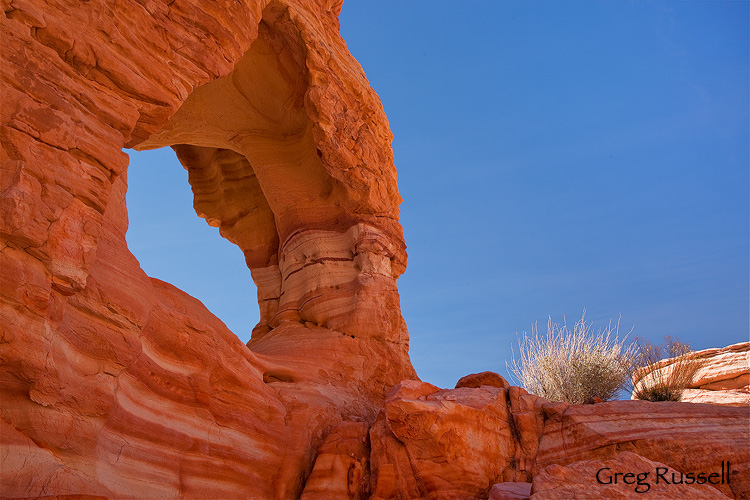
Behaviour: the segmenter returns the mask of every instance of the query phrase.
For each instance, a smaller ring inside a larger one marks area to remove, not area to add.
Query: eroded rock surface
[[[486,371],[480,373],[472,374],[462,377],[456,384],[455,388],[457,389],[462,387],[477,388],[483,386],[497,387],[509,389],[510,385],[503,377],[498,374],[493,372]]]
[[[681,471],[718,469],[722,461],[730,461],[737,478],[731,485],[716,487],[725,494],[737,498],[750,498],[750,427],[746,424],[750,419],[750,409],[678,402],[612,401],[590,405],[577,405],[551,404],[545,405],[546,418],[533,473],[537,474],[540,469],[552,464],[565,465],[576,461],[610,459],[622,451],[631,451],[648,459],[669,465]]]
[[[429,384],[412,382],[402,384],[389,395],[384,408],[370,432],[373,498],[487,498],[491,485],[503,481],[514,481],[531,478],[528,474],[535,454],[537,441],[535,403],[542,400],[516,387],[508,389],[488,386],[440,390]],[[524,432],[519,431],[519,422]]]
[[[688,498],[692,500],[726,500],[730,498],[708,483],[709,479],[714,484],[726,482],[727,478],[723,466],[714,470],[679,471],[662,463],[649,460],[631,452],[623,452],[610,459],[578,461],[567,466],[551,465],[544,468],[535,476],[528,500],[550,500],[567,499],[590,500],[627,500],[643,496],[650,499],[669,500],[677,498]]]
[[[372,499],[445,499],[510,498],[523,493],[524,484],[530,483],[551,466],[563,467],[581,461],[608,461],[626,450],[681,471],[720,470],[723,462],[731,464],[732,481],[714,487],[729,498],[745,499],[750,496],[750,485],[747,480],[750,464],[750,409],[675,402],[618,401],[579,405],[551,402],[530,394],[517,387],[502,388],[485,385],[442,390],[425,383],[410,381],[394,387],[370,432]],[[584,488],[582,478],[575,488]],[[494,488],[497,483],[512,485]],[[591,475],[592,486],[597,480]]]
[[[362,422],[345,421],[340,423],[325,439],[319,449],[312,472],[305,485],[301,500],[360,500],[369,498],[370,469],[369,464],[369,424]]]
[[[701,361],[701,365],[694,375],[692,381],[682,395],[682,402],[704,403],[737,406],[750,406],[750,342],[744,342],[721,348],[706,349],[695,353],[696,358]],[[643,383],[653,380],[663,380],[664,376],[659,373],[668,373],[674,362],[674,359],[666,359],[657,364],[652,372],[643,371],[638,373],[639,378],[634,380],[634,384]]]
[[[338,33],[339,0],[100,1],[93,2],[2,0],[2,46],[0,221],[2,282],[0,301],[0,497],[45,498],[486,499],[497,483],[511,485],[493,491],[520,494],[537,476],[588,460],[607,461],[624,449],[683,471],[730,462],[739,479],[719,489],[736,498],[748,498],[748,409],[672,403],[617,402],[575,406],[545,401],[488,372],[468,376],[450,391],[417,380],[408,358],[408,332],[401,316],[396,281],[406,266],[390,131],[379,101]],[[189,175],[196,212],[242,249],[257,287],[261,318],[247,347],[198,301],[165,282],[147,277],[126,247],[126,147],[149,148],[172,146]]]
[[[524,482],[507,482],[495,484],[491,489],[488,500],[529,500],[532,484]]]
[[[388,388],[403,379],[416,378],[408,358],[408,334],[400,312],[396,281],[406,266],[388,124],[379,101],[338,33],[338,1],[106,1],[90,2],[2,0],[2,179],[0,187],[1,284],[0,383],[0,496],[18,498],[86,494],[122,498],[299,498],[324,437],[342,420],[373,421]],[[189,173],[197,212],[243,250],[257,286],[262,317],[248,348],[195,299],[165,283],[147,277],[126,247],[126,147],[148,148],[172,145]]]

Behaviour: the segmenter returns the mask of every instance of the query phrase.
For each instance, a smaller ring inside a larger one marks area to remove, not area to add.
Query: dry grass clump
[[[702,366],[704,361],[696,356],[689,345],[667,335],[662,345],[655,345],[648,341],[636,338],[639,348],[636,364],[638,368],[633,375],[633,399],[652,401],[680,401],[684,390],[690,385],[697,370]]]
[[[625,339],[619,340],[619,322],[613,326],[611,321],[606,328],[594,332],[591,324],[586,325],[584,309],[581,319],[576,322],[571,332],[566,324],[558,325],[549,318],[546,336],[540,337],[535,326],[530,337],[524,332],[523,340],[519,340],[520,360],[513,359],[509,369],[527,391],[549,400],[581,404],[593,398],[612,399],[629,382],[636,354],[634,346],[625,346]]]

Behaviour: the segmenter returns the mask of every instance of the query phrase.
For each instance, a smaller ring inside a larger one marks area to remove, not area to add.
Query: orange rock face
[[[542,417],[541,410],[535,411],[535,404],[545,401],[516,387],[506,388],[489,386],[440,390],[429,384],[412,382],[394,388],[370,433],[373,499],[404,498],[487,498],[492,484],[505,481],[531,480],[530,470],[535,456]]]
[[[650,499],[669,500],[677,498],[689,498],[693,500],[726,500],[730,498],[708,483],[726,482],[727,478],[724,465],[715,470],[679,471],[664,464],[648,460],[632,452],[622,452],[612,459],[580,461],[567,466],[553,465],[544,468],[535,476],[528,500],[555,500],[567,498],[584,500],[613,499],[628,500],[643,495]]]
[[[590,405],[544,405],[546,417],[534,468],[534,476],[544,467],[554,464],[564,465],[581,460],[600,460],[612,458],[621,451],[631,451],[650,460],[666,464],[680,471],[719,470],[722,461],[731,461],[733,477],[732,483],[716,486],[723,493],[735,498],[750,498],[750,446],[750,429],[747,425],[750,415],[750,408],[724,407],[676,402],[613,401]]]
[[[305,485],[301,500],[347,500],[351,499],[358,500],[368,498],[370,476],[369,469],[369,424],[365,422],[346,421],[341,423],[330,432],[319,449],[312,472]]]
[[[684,472],[720,470],[726,462],[732,480],[713,486],[714,492],[734,498],[750,498],[748,478],[750,459],[750,409],[672,402],[617,401],[593,404],[574,405],[550,402],[512,386],[508,388],[487,386],[441,390],[429,384],[413,381],[399,385],[391,392],[370,433],[371,451],[370,455],[372,499],[523,498],[524,483],[536,483],[543,471],[562,470],[563,466],[583,461],[614,459],[623,449]],[[590,487],[596,485],[596,478],[592,475],[577,480],[578,496],[588,480]],[[563,482],[576,474],[575,467],[555,481]],[[539,498],[569,498],[564,495],[555,497],[553,492]]]
[[[408,334],[400,313],[396,281],[406,264],[388,124],[379,101],[338,33],[339,1],[72,2],[52,1],[2,1],[2,184],[0,188],[0,233],[2,240],[0,415],[0,496],[18,498],[73,494],[139,498],[298,498],[313,467],[317,450],[331,430],[344,419],[374,420],[388,387],[415,375],[408,358]],[[126,247],[126,147],[149,148],[172,145],[189,173],[197,212],[243,250],[257,286],[262,317],[248,348],[196,300],[167,284],[147,277]]]
[[[506,388],[506,389],[510,387],[509,383],[502,377],[496,373],[488,371],[469,375],[460,378],[455,387],[456,388],[466,387],[471,388],[475,388],[483,386]]]
[[[687,402],[717,404],[735,406],[750,406],[750,342],[744,342],[717,349],[708,349],[695,352],[696,356],[702,361],[702,365],[693,376],[692,382],[683,393],[681,400]],[[648,372],[638,373],[642,377],[633,383],[647,383],[652,380],[662,380],[663,376],[657,372],[668,372],[674,360],[668,359],[660,362],[653,373]]]

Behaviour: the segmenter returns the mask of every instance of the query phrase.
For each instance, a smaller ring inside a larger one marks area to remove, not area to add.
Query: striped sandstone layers
[[[388,124],[378,99],[338,33],[339,0],[102,0],[89,2],[2,0],[2,74],[0,216],[2,284],[0,295],[0,498],[64,498],[72,494],[102,498],[345,499],[485,499],[506,483],[506,493],[525,492],[530,481],[548,489],[589,486],[582,474],[595,463],[659,463],[686,472],[729,462],[737,478],[715,490],[736,498],[748,498],[748,408],[624,401],[589,405],[556,404],[529,394],[492,373],[469,375],[448,391],[418,381],[408,358],[408,334],[401,316],[396,281],[407,265]],[[196,212],[242,250],[257,287],[261,318],[247,347],[198,301],[168,284],[146,276],[127,247],[127,159],[122,147],[144,149],[172,146],[189,175]]]
[[[691,382],[682,395],[682,401],[686,402],[716,404],[735,406],[750,406],[750,342],[744,342],[721,348],[715,348],[698,351],[693,355],[701,362],[700,368],[694,374]],[[634,384],[647,384],[651,381],[665,380],[675,360],[670,358],[659,362],[652,372],[637,371],[638,379],[634,379]]]
[[[501,380],[494,383],[484,373],[474,377],[488,385],[473,384],[466,380],[455,389],[444,390],[423,382],[407,381],[393,388],[369,433],[370,453],[368,457],[372,500],[512,498],[520,490],[541,492],[536,498],[622,498],[622,485],[618,488],[598,482],[594,473],[576,476],[575,470],[589,470],[585,462],[616,460],[621,452],[628,451],[646,461],[653,461],[684,473],[716,473],[715,484],[702,486],[715,494],[704,498],[750,499],[750,427],[750,409],[674,402],[617,401],[577,405],[547,401]],[[643,472],[626,460],[617,472]],[[667,496],[671,490],[662,482],[658,489]],[[561,494],[555,497],[556,491],[577,492],[577,496]],[[570,478],[567,489],[559,486]],[[557,474],[568,466],[571,472]],[[652,469],[650,477],[653,482],[656,478]],[[631,485],[628,493],[635,499]]]
[[[406,266],[390,131],[381,104],[338,33],[339,1],[101,1],[91,2],[2,0],[2,184],[0,188],[0,225],[2,266],[0,356],[0,497],[20,498],[72,494],[138,498],[298,498],[324,436],[342,420],[373,421],[388,387],[415,375],[408,358],[408,334],[400,312],[396,280]],[[197,212],[243,250],[257,286],[261,318],[248,348],[198,301],[169,285],[146,276],[126,246],[126,147],[149,148],[172,145],[189,172]]]

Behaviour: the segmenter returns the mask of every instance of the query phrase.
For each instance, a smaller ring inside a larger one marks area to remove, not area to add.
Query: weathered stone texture
[[[447,390],[411,380],[394,388],[370,431],[372,499],[486,499],[491,493],[498,498],[512,498],[524,485],[491,489],[498,483],[530,483],[551,466],[563,467],[580,461],[611,460],[623,451],[631,451],[646,459],[661,463],[680,471],[720,470],[722,462],[729,462],[733,473],[731,484],[715,485],[715,492],[742,500],[750,497],[750,485],[747,480],[750,469],[750,409],[674,402],[617,401],[578,405],[550,402],[512,386],[507,388],[484,385]],[[575,487],[582,491],[584,482],[596,483],[595,476],[580,479]]]
[[[750,342],[744,342],[721,348],[715,348],[698,351],[693,355],[700,361],[700,367],[694,375],[691,382],[682,395],[682,401],[686,402],[716,404],[734,406],[750,406]],[[634,384],[647,384],[655,380],[664,380],[674,363],[674,358],[660,361],[651,371],[640,371],[635,374]]]
[[[17,498],[77,494],[140,498],[299,498],[323,438],[343,419],[373,420],[389,386],[415,375],[408,358],[408,334],[400,312],[396,280],[405,269],[406,255],[398,214],[398,195],[388,124],[379,101],[338,33],[339,1],[110,1],[88,2],[4,0],[2,5],[2,179],[0,187],[1,284],[0,383],[1,406],[0,495]],[[249,349],[196,300],[167,284],[147,277],[126,247],[126,156],[122,147],[146,148],[173,145],[189,173],[197,212],[243,249],[258,286],[262,316]]]
[[[749,408],[677,403],[618,402],[575,405],[545,401],[488,372],[466,376],[451,391],[418,381],[408,357],[408,334],[400,309],[396,282],[406,265],[390,130],[379,100],[338,33],[339,0],[104,0],[91,2],[2,0],[0,203],[0,498],[99,498],[424,499],[480,499],[521,497],[533,480],[533,497],[584,487],[574,478],[592,461],[622,460],[623,449],[684,472],[730,462],[738,478],[716,490],[739,499],[748,499]],[[169,284],[147,277],[127,247],[127,157],[122,147],[144,149],[172,146],[189,175],[196,212],[242,250],[257,287],[261,318],[247,347],[198,301]],[[711,358],[721,376],[701,374],[696,389],[744,390],[747,348],[729,347]]]
[[[635,453],[625,451],[608,460],[594,460],[578,461],[567,466],[551,465],[544,468],[535,476],[528,500],[556,500],[560,499],[583,500],[626,500],[642,497],[661,500],[671,500],[677,498],[688,498],[692,500],[726,500],[730,498],[714,487],[706,483],[711,472],[717,476],[709,479],[717,484],[726,480],[720,468],[714,470],[680,471],[661,463],[646,459]]]

